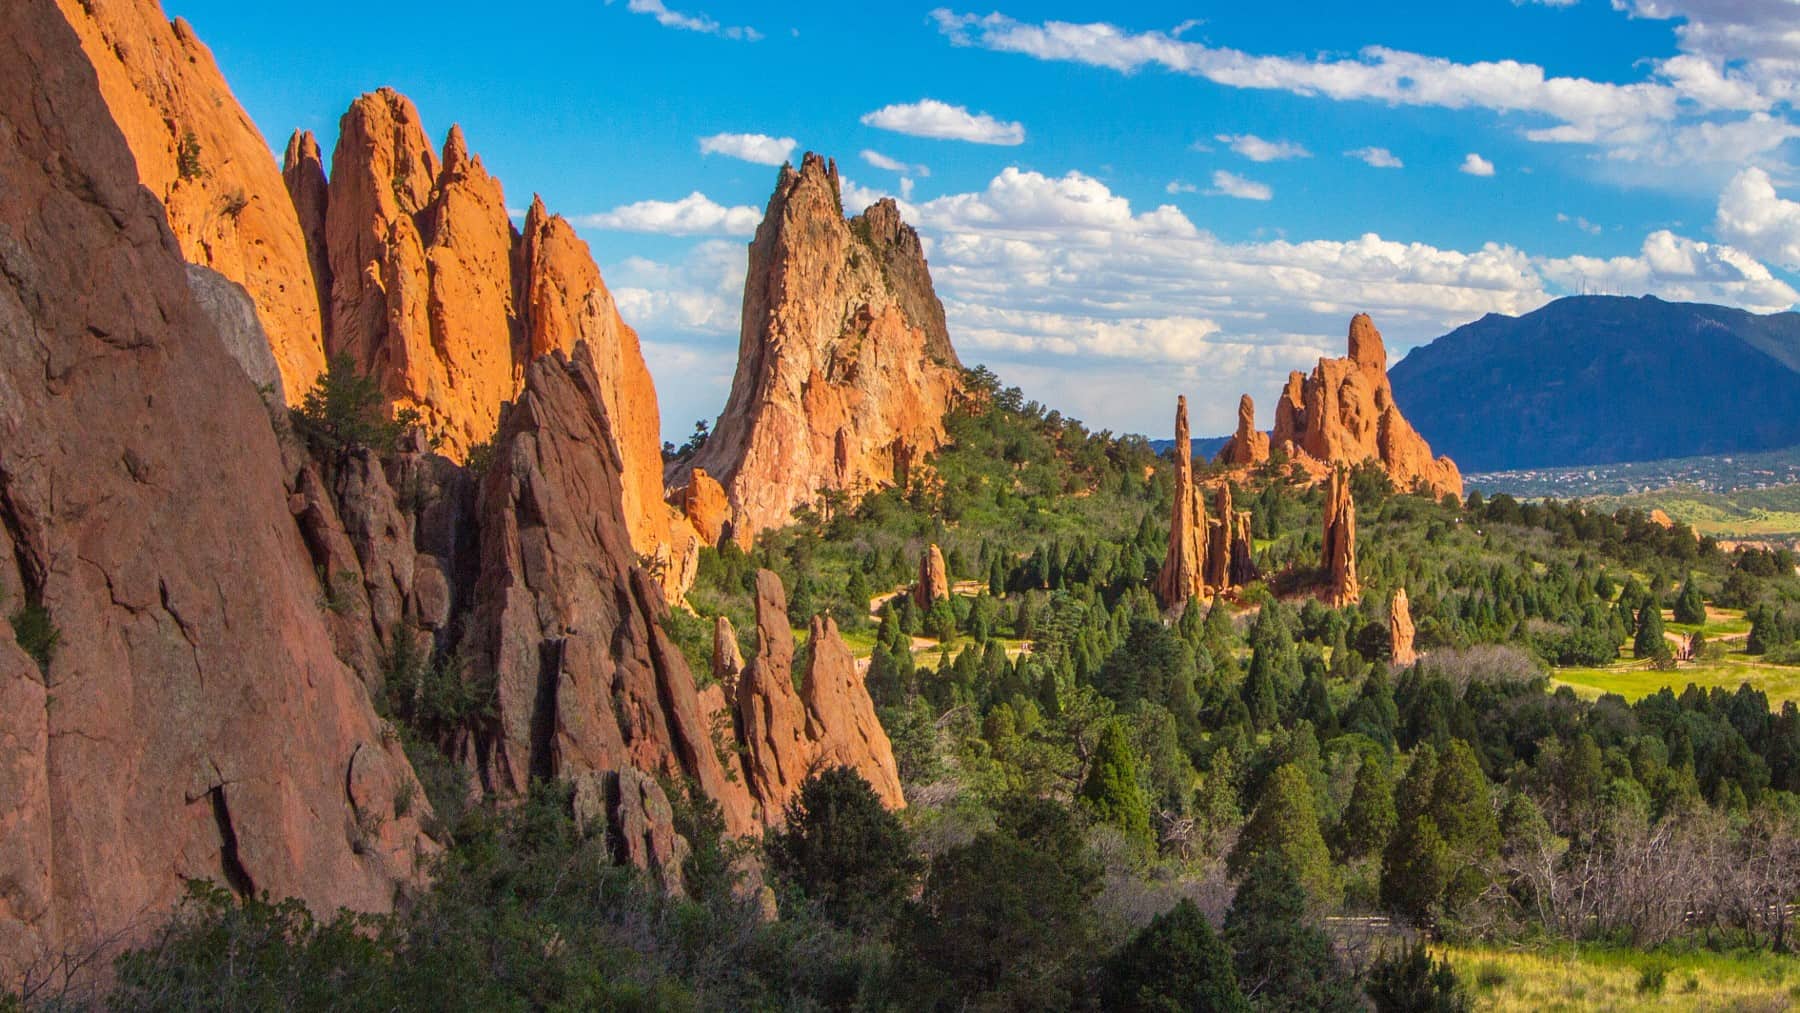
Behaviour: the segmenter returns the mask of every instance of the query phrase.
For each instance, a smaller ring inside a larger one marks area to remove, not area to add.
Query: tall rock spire
[[[1270,454],[1270,437],[1255,428],[1255,413],[1254,402],[1249,394],[1243,394],[1240,399],[1237,429],[1218,456],[1218,462],[1234,467],[1251,466],[1268,461]]]
[[[1192,448],[1185,396],[1179,396],[1175,424],[1175,483],[1170,535],[1166,557],[1156,579],[1155,592],[1163,608],[1172,608],[1206,592],[1205,569],[1207,554],[1208,523],[1204,503],[1193,481]]]
[[[1395,591],[1390,604],[1389,624],[1391,643],[1391,659],[1394,666],[1405,667],[1415,664],[1419,657],[1414,647],[1415,627],[1411,616],[1408,596],[1404,587],[1399,587]]]
[[[1338,607],[1358,603],[1362,599],[1356,559],[1356,526],[1355,509],[1347,468],[1340,466],[1333,469],[1326,485],[1323,524],[1323,559],[1330,581],[1325,597],[1327,603]]]

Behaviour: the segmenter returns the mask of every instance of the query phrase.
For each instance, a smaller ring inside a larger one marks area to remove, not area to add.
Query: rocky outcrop
[[[673,806],[656,780],[631,767],[616,771],[584,772],[572,778],[572,808],[577,827],[585,832],[591,829],[603,830],[612,847],[614,861],[652,872],[667,895],[682,896],[685,892],[681,871],[692,847],[674,830]]]
[[[1255,578],[1248,512],[1235,510],[1230,482],[1220,481],[1216,495],[1217,516],[1209,519],[1202,490],[1195,484],[1185,395],[1178,398],[1175,431],[1174,499],[1168,549],[1153,589],[1164,609],[1175,608],[1196,597],[1209,598],[1220,592],[1237,588]]]
[[[704,446],[668,478],[677,486],[694,467],[704,469],[724,486],[731,509],[732,536],[747,546],[760,531],[790,523],[795,508],[813,503],[828,490],[854,495],[907,480],[912,465],[944,442],[943,418],[962,382],[946,335],[938,340],[942,309],[929,291],[929,275],[912,230],[899,223],[897,208],[878,204],[856,219],[844,220],[836,166],[809,152],[798,169],[785,165],[750,249],[737,368],[728,401]]]
[[[938,545],[934,543],[928,546],[926,551],[921,554],[918,580],[913,590],[914,603],[922,610],[929,610],[936,602],[948,600],[950,596],[950,586],[945,559]]]
[[[1358,314],[1350,323],[1348,357],[1320,360],[1310,376],[1292,372],[1278,402],[1271,443],[1317,477],[1334,467],[1374,461],[1382,467],[1396,487],[1404,491],[1423,490],[1435,496],[1462,495],[1463,481],[1455,464],[1447,457],[1433,457],[1429,445],[1406,421],[1395,402],[1386,370],[1386,355],[1382,337],[1366,314]]]
[[[1234,467],[1253,466],[1268,461],[1270,454],[1270,437],[1255,428],[1254,403],[1249,394],[1241,395],[1239,407],[1237,429],[1218,456],[1219,463]]]
[[[712,674],[730,700],[735,698],[738,679],[746,666],[737,641],[736,632],[728,617],[721,615],[715,617],[712,654]]]
[[[176,235],[143,180],[147,121],[118,114],[138,136],[134,149],[112,120],[130,69],[153,66],[165,91],[215,70],[184,28],[137,16],[137,8],[94,2],[63,16],[46,0],[0,4],[0,36],[9,40],[0,82],[0,335],[0,607],[40,609],[61,633],[56,649],[33,659],[4,636],[0,643],[0,982],[36,956],[137,941],[181,894],[183,877],[216,880],[237,892],[301,897],[318,909],[386,910],[418,877],[435,846],[419,827],[428,808],[396,739],[385,734],[361,682],[332,652],[306,547],[288,514],[282,457],[265,405],[192,293],[182,255],[196,234]],[[198,109],[163,94],[207,145],[236,107]],[[213,180],[228,180],[242,165],[234,149],[212,139]],[[124,53],[102,53],[104,84],[82,51],[103,36]],[[201,234],[245,242],[242,231]]]
[[[722,486],[703,469],[695,469],[689,474],[687,484],[679,491],[682,514],[706,545],[717,546],[727,536],[730,520],[730,506]]]
[[[627,769],[693,782],[720,805],[728,830],[742,834],[755,825],[753,799],[730,751],[715,749],[713,717],[702,707],[688,664],[662,628],[667,609],[649,574],[635,562],[623,509],[622,463],[617,455],[599,373],[584,343],[570,357],[554,351],[531,362],[520,398],[506,414],[480,494],[481,562],[472,621],[473,655],[496,680],[496,717],[470,759],[486,788],[521,793],[533,778]]]
[[[311,386],[324,365],[318,295],[313,285],[300,223],[266,141],[235,99],[207,49],[183,19],[168,20],[155,0],[56,0],[96,72],[107,109],[129,146],[137,177],[162,204],[186,261],[206,266],[246,288],[273,349],[287,395],[297,399]]]
[[[210,320],[229,354],[255,386],[277,405],[285,402],[282,375],[252,301],[242,286],[207,267],[190,263],[185,268],[190,290],[204,315]]]
[[[761,803],[764,820],[771,826],[781,824],[785,809],[809,774],[833,766],[849,766],[863,776],[891,809],[905,805],[890,742],[875,716],[873,705],[853,658],[830,618],[813,619],[802,691],[794,690],[793,666],[795,645],[786,610],[785,592],[777,575],[762,569],[756,575],[757,654],[745,670],[736,690],[738,728],[745,752],[744,763],[751,789]]]
[[[1347,468],[1340,466],[1333,469],[1326,483],[1323,520],[1323,566],[1328,575],[1328,586],[1324,596],[1326,603],[1336,607],[1353,604],[1361,601],[1361,588],[1357,573],[1355,508]]]
[[[1389,624],[1392,664],[1399,667],[1407,667],[1417,663],[1418,655],[1414,647],[1415,630],[1406,590],[1402,587],[1396,589],[1390,604]]]

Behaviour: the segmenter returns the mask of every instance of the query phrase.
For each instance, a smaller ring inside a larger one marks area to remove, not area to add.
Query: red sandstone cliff
[[[45,667],[0,637],[0,884],[0,981],[40,954],[137,938],[180,894],[182,877],[213,878],[240,892],[302,897],[319,909],[386,910],[435,846],[419,829],[426,808],[400,746],[383,732],[363,685],[332,652],[306,547],[288,514],[282,456],[264,404],[188,287],[183,252],[113,116],[120,93],[97,78],[77,34],[49,0],[17,0],[0,6],[9,59],[0,62],[0,235],[0,389],[0,601],[43,608],[62,634]],[[174,80],[212,68],[196,44],[182,43]],[[91,34],[96,23],[73,11],[69,17]],[[173,32],[166,24],[143,24],[132,31]]]
[[[790,523],[793,510],[831,489],[854,494],[906,480],[908,469],[944,442],[943,417],[960,385],[960,375],[915,233],[901,223],[892,202],[879,203],[855,219],[845,220],[835,166],[808,152],[799,168],[784,166],[750,250],[737,368],[728,402],[704,447],[670,479],[680,486],[691,468],[703,469],[722,483],[731,506],[733,537],[746,544],[762,530]]]

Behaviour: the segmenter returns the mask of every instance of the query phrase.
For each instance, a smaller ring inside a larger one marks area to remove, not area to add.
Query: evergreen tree
[[[865,779],[849,767],[832,767],[808,778],[786,810],[784,827],[770,835],[767,852],[771,870],[792,884],[836,922],[861,926],[890,918],[910,891],[920,866],[900,817],[886,808]]]
[[[1352,860],[1382,854],[1397,825],[1392,783],[1384,765],[1377,757],[1365,757],[1358,770],[1352,793],[1338,828],[1338,844],[1340,853]]]
[[[1380,884],[1380,898],[1383,907],[1418,924],[1429,924],[1434,920],[1438,905],[1453,872],[1449,848],[1429,814],[1408,819],[1403,816],[1399,831],[1390,841],[1385,853]]]
[[[1103,1008],[1134,1013],[1179,1013],[1183,1011],[1216,1011],[1220,1013],[1249,1013],[1251,1007],[1239,988],[1231,952],[1191,900],[1185,898],[1173,908],[1155,918],[1111,957],[1103,971],[1100,995]]]
[[[1288,868],[1316,902],[1328,905],[1337,903],[1342,889],[1320,830],[1313,788],[1301,766],[1286,762],[1269,776],[1228,864],[1233,874],[1242,875],[1266,857],[1275,856]]]
[[[1664,635],[1664,626],[1657,601],[1653,597],[1639,609],[1634,644],[1634,652],[1638,660],[1649,660],[1655,668],[1668,666],[1672,659],[1671,649]]]
[[[1673,617],[1675,622],[1696,626],[1705,624],[1707,618],[1704,600],[1690,572],[1682,586],[1673,606]]]
[[[1225,919],[1225,938],[1233,951],[1240,987],[1259,1011],[1309,1011],[1349,1011],[1362,1009],[1353,979],[1337,957],[1329,939],[1310,919],[1308,894],[1290,866],[1271,853],[1251,866],[1238,888]]]
[[[1116,720],[1108,723],[1100,735],[1086,778],[1079,793],[1082,803],[1099,821],[1111,824],[1121,830],[1128,839],[1148,846],[1154,843],[1149,822],[1149,805],[1139,781],[1137,763],[1123,729]]]
[[[1370,969],[1366,990],[1379,1013],[1467,1013],[1474,1007],[1450,964],[1433,958],[1422,940],[1395,956],[1382,956]]]

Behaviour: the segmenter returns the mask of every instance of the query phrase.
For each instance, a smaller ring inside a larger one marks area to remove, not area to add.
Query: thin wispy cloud
[[[795,138],[787,137],[778,138],[756,133],[720,133],[698,139],[700,150],[704,155],[720,155],[760,165],[778,166],[789,160],[798,143]]]
[[[1270,141],[1252,134],[1233,135],[1229,134],[1217,134],[1214,139],[1239,155],[1252,161],[1262,163],[1282,160],[1310,158],[1311,154],[1303,145],[1285,140]]]
[[[1198,187],[1194,184],[1180,180],[1175,180],[1168,183],[1165,187],[1165,192],[1171,195],[1186,194],[1190,194],[1198,192]]]
[[[1345,156],[1357,159],[1372,167],[1381,168],[1399,169],[1404,167],[1404,162],[1387,148],[1371,146],[1345,152]]]
[[[1568,224],[1590,235],[1598,235],[1603,231],[1602,227],[1581,216],[1571,216],[1565,213],[1560,212],[1556,215],[1556,219],[1559,223]]]
[[[757,42],[763,38],[763,34],[754,28],[746,26],[726,26],[704,13],[686,13],[669,9],[661,0],[627,0],[626,8],[629,12],[651,16],[664,27],[707,34],[726,39]],[[615,0],[604,0],[609,7]]]
[[[584,227],[675,236],[753,235],[762,218],[762,211],[746,206],[726,207],[697,191],[677,201],[646,200],[625,205],[606,212],[575,217],[574,224]]]
[[[863,149],[860,153],[861,160],[875,168],[908,176],[929,177],[931,173],[928,165],[907,163],[871,149]]]
[[[1259,201],[1268,201],[1272,199],[1273,191],[1269,185],[1248,179],[1228,171],[1220,170],[1212,174],[1212,187],[1205,192],[1209,195]]]
[[[912,136],[963,141],[996,146],[1017,146],[1025,141],[1025,128],[1021,123],[1000,120],[984,112],[972,113],[966,108],[931,99],[924,99],[913,103],[888,105],[862,116],[860,121],[865,125]]]
[[[1375,101],[1392,105],[1485,110],[1524,117],[1519,126],[1524,137],[1539,143],[1596,145],[1613,161],[1659,165],[1742,166],[1746,160],[1773,159],[1783,144],[1800,133],[1788,113],[1800,91],[1800,5],[1780,0],[1615,0],[1614,6],[1641,17],[1684,18],[1676,33],[1684,53],[1643,62],[1648,71],[1640,81],[1616,82],[1550,74],[1541,66],[1508,58],[1466,63],[1374,44],[1350,56],[1276,56],[1191,41],[1160,31],[1135,31],[1107,22],[1022,21],[1002,13],[974,14],[939,8],[931,16],[951,44],[1026,55],[1039,60],[1079,63],[1129,73],[1155,68],[1237,88],[1279,91],[1339,101]]]

